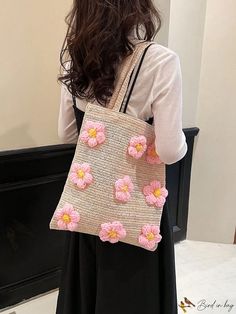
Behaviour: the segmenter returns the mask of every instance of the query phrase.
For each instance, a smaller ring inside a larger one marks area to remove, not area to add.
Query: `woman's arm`
[[[166,55],[165,59],[161,63],[155,79],[157,83],[155,86],[153,94],[155,97],[152,106],[152,110],[154,118],[154,124],[156,137],[155,142],[156,150],[161,160],[167,164],[172,164],[178,161],[184,157],[188,149],[184,132],[182,130],[182,77],[180,63],[178,55],[173,52]]]
[[[61,140],[64,144],[69,143],[71,143],[76,144],[78,139],[78,133],[75,115],[74,113],[72,96],[71,95],[68,90],[64,84],[62,84],[61,89],[61,95],[59,112],[58,123],[58,135]]]

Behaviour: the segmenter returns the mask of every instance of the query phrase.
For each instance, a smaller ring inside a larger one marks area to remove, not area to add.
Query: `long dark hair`
[[[81,99],[85,99],[89,101],[97,100],[104,107],[114,91],[114,84],[117,66],[122,60],[122,58],[132,53],[134,47],[133,43],[129,39],[129,35],[135,31],[138,39],[149,41],[154,39],[161,26],[161,19],[159,11],[155,7],[151,0],[74,0],[72,8],[65,18],[65,21],[68,26],[67,32],[63,44],[60,55],[61,69],[64,71],[58,76],[58,81],[66,85],[71,94]],[[140,35],[140,26],[142,33]]]

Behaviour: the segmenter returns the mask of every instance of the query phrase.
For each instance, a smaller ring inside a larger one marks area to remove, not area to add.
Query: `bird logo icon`
[[[185,303],[191,306],[191,304],[194,308],[196,306],[186,297],[184,297],[184,299]]]
[[[187,313],[187,309],[185,308],[193,306],[194,307],[196,306],[186,297],[184,297],[184,301],[180,301],[180,305],[179,303],[178,305],[182,310],[184,313]]]

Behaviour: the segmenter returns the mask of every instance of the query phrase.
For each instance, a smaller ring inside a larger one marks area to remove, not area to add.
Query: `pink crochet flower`
[[[119,221],[112,221],[114,222],[110,222],[101,224],[101,229],[99,233],[99,236],[100,238],[103,242],[108,241],[112,243],[115,243],[126,236],[126,231],[123,226]]]
[[[142,227],[141,233],[139,236],[138,240],[141,245],[150,250],[152,250],[156,245],[156,243],[160,242],[162,238],[162,237],[160,234],[159,226],[147,224]]]
[[[142,157],[145,152],[147,148],[147,140],[145,136],[141,135],[139,136],[135,136],[131,138],[129,143],[128,150],[128,154],[136,159],[138,159]]]
[[[165,187],[161,187],[161,183],[159,181],[155,180],[149,183],[151,184],[146,186],[143,189],[143,193],[145,196],[147,204],[154,205],[157,207],[162,207],[164,204],[168,195],[168,191]]]
[[[67,230],[74,231],[77,227],[78,223],[80,219],[80,215],[75,209],[74,211],[73,205],[69,203],[64,203],[66,204],[62,207],[64,208],[57,209],[55,212],[55,219],[56,217],[58,227],[63,230]]]
[[[91,169],[89,164],[87,163],[83,163],[81,164],[74,162],[71,167],[71,171],[69,175],[70,180],[75,184],[76,184],[78,188],[83,189],[87,187],[88,185],[92,183],[93,179],[93,177],[91,173],[90,174]]]
[[[87,143],[90,147],[94,147],[98,145],[98,144],[102,144],[105,140],[105,126],[101,123],[100,122],[86,121],[84,126],[84,130],[82,132],[79,136],[79,138],[82,142]]]
[[[155,143],[152,143],[152,144],[148,146],[146,156],[146,161],[151,164],[161,164],[162,162],[159,156],[156,151],[155,147]]]
[[[126,175],[122,179],[118,179],[115,183],[115,195],[116,199],[123,202],[127,202],[131,197],[131,194],[129,193],[133,192],[134,188],[134,186],[132,182],[130,177]]]

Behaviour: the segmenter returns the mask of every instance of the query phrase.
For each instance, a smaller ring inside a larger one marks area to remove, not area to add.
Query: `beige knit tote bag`
[[[146,122],[119,111],[123,101],[131,73],[143,52],[150,42],[137,43],[132,54],[124,59],[120,74],[108,107],[104,107],[91,103],[87,104],[73,160],[57,207],[50,222],[50,229],[65,230],[90,234],[98,236],[101,241],[108,241],[113,244],[119,241],[140,247],[150,251],[155,251],[162,237],[160,233],[160,225],[163,208],[168,192],[165,186],[165,165],[160,159],[156,151],[154,142],[155,138],[154,127]]]

